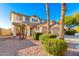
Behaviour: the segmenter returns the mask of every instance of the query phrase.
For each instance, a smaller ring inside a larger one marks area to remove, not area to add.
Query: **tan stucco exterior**
[[[39,17],[35,16],[27,16],[15,13],[11,13],[10,17],[11,15],[11,22],[12,24],[11,29],[14,36],[16,36],[16,25],[14,25],[20,23],[18,24],[22,24],[24,22],[25,22],[24,25],[25,24],[27,28],[26,32],[27,30],[27,36],[29,36],[33,33],[31,32],[38,32],[47,33],[47,22],[42,22],[42,21]],[[59,29],[60,28],[55,25],[56,23],[53,21],[51,21],[50,24],[51,28],[54,28],[53,31],[51,30],[52,35],[53,34],[57,34]],[[32,21],[34,18],[35,22]],[[20,17],[21,15],[21,19]],[[56,27],[56,28],[55,29],[55,27]],[[58,29],[57,30],[57,28],[58,28]],[[14,23],[14,24],[13,24],[13,23]]]
[[[34,24],[38,24],[43,20],[39,20],[41,19],[36,16],[27,16],[13,12],[10,14],[10,18],[12,25],[11,26],[11,30],[14,36],[16,36],[16,24],[19,24],[17,23],[22,24],[24,21],[27,28],[26,32],[27,30],[27,36],[29,36],[33,33],[30,33],[34,30],[30,28],[33,27]],[[33,22],[32,19],[35,19],[36,21],[37,22]],[[21,15],[21,19],[20,17]],[[30,25],[30,23],[31,23],[31,24]]]

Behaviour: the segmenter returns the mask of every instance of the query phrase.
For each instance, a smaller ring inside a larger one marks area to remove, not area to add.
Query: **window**
[[[32,19],[32,22],[38,22],[38,20],[36,19]]]
[[[17,15],[15,15],[15,20],[19,20],[19,16]]]
[[[26,17],[25,21],[26,19],[26,22],[29,22],[29,18]]]
[[[35,19],[32,19],[32,22],[35,22]]]
[[[33,18],[32,21],[33,23]]]
[[[22,20],[22,16],[20,16],[16,15],[16,20]]]

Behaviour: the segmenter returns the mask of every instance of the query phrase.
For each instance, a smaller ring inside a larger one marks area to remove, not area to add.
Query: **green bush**
[[[76,31],[74,30],[69,30],[64,33],[67,35],[75,35]]]
[[[65,41],[63,40],[52,38],[51,38],[47,40],[45,45],[44,43],[43,46],[43,47],[46,51],[47,52],[52,55],[59,56],[63,56],[65,53],[67,49],[67,45]]]
[[[38,40],[39,40],[39,36],[43,34],[43,33],[34,32],[33,34],[32,32],[32,35],[33,39]]]
[[[44,34],[39,36],[39,40],[40,40],[42,44],[46,42],[47,39],[52,38],[56,38],[57,36],[56,35],[48,34]]]

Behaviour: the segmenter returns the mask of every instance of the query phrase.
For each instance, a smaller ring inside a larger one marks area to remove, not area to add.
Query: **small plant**
[[[67,45],[65,41],[63,40],[61,40],[53,38],[49,38],[46,42],[47,43],[43,44],[43,47],[46,51],[47,52],[52,55],[59,56],[63,56],[65,53],[67,49]]]
[[[52,38],[56,38],[58,36],[51,34],[42,34],[44,35],[40,35],[39,40],[40,40],[42,44],[46,42],[47,39]]]
[[[43,34],[44,33],[33,32],[32,35],[33,39],[38,40],[39,40],[39,36]]]

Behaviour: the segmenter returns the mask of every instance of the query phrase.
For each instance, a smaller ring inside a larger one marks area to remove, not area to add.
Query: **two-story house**
[[[14,36],[16,36],[17,30],[16,26],[19,24],[24,23],[25,23],[25,24],[27,28],[27,36],[30,36],[32,34],[33,28],[34,27],[38,24],[43,23],[41,22],[45,22],[43,20],[38,17],[34,15],[32,16],[28,16],[14,12],[11,12],[10,16],[11,24],[11,29]],[[19,28],[19,30],[20,30],[20,29]]]
[[[18,23],[19,24],[25,23],[24,24],[26,25],[27,29],[26,33],[27,31],[27,36],[31,36],[32,34],[32,32],[38,32],[47,33],[47,22],[46,22],[38,17],[34,15],[33,16],[29,16],[21,14],[15,12],[11,12],[10,16],[11,24],[12,24],[11,27],[12,32],[15,37],[17,33],[17,31],[22,30],[20,29],[17,30]],[[55,26],[56,23],[53,21],[51,21],[50,24],[51,28],[52,28],[53,24]],[[59,28],[59,27],[58,26],[58,28]],[[53,29],[54,29],[54,28],[53,27]],[[56,31],[56,28],[55,29]],[[52,31],[51,32],[52,34]],[[54,34],[54,33],[53,32],[53,34]],[[51,30],[51,29],[50,29],[50,30]]]

